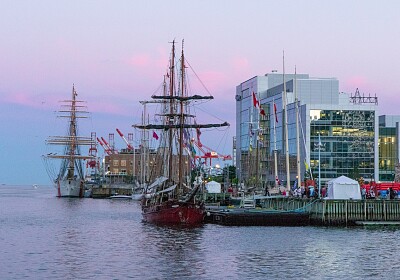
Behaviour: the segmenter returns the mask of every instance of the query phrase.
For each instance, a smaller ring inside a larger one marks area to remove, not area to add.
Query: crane
[[[101,136],[102,144],[104,145],[102,145],[108,155],[113,154],[118,154],[118,152],[110,147],[110,146],[106,140],[102,137]]]
[[[112,154],[109,148],[97,137],[97,140],[107,154],[107,155],[111,155]]]
[[[196,146],[203,154],[202,156],[197,156],[196,154],[195,158],[199,158],[210,159],[210,166],[212,166],[212,162],[211,162],[213,158],[221,159],[225,161],[226,160],[232,160],[232,159],[231,155],[221,155],[216,152],[212,149],[208,147],[201,143],[201,144],[193,138],[192,137],[191,142],[195,144]],[[206,152],[204,149],[204,148],[207,150]]]
[[[123,139],[127,146],[127,149],[130,151],[134,150],[133,149],[132,145],[129,143],[122,133],[117,127],[116,130],[121,137]]]

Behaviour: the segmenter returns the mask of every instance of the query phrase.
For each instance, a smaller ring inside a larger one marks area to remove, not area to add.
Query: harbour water
[[[400,240],[400,229],[392,228],[372,228],[276,227],[226,227],[209,224],[193,229],[161,227],[141,222],[140,203],[133,201],[117,201],[106,199],[75,199],[55,198],[55,188],[42,186],[7,186],[1,185],[0,193],[0,279],[203,279],[396,279],[400,277],[400,255],[398,251]]]

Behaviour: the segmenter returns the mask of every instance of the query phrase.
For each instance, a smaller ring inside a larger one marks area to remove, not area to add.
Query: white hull
[[[83,195],[83,184],[81,180],[64,180],[60,182],[57,182],[56,186],[57,190],[57,196],[60,197],[82,197]]]
[[[145,196],[141,193],[135,193],[133,194],[132,195],[132,199],[136,201],[138,201],[143,200],[141,199]]]

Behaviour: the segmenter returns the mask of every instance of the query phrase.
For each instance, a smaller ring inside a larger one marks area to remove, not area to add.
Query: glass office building
[[[332,179],[343,175],[354,178],[364,177],[378,179],[378,136],[377,97],[365,97],[357,91],[353,94],[339,93],[339,81],[334,78],[313,78],[306,74],[285,74],[287,103],[286,110],[287,120],[284,119],[283,96],[283,74],[276,73],[269,73],[264,76],[256,76],[238,85],[236,89],[236,161],[239,180],[248,186],[254,185],[258,186],[266,184],[274,185],[275,177],[275,170],[274,149],[277,153],[277,167],[278,179],[282,182],[287,181],[286,154],[288,149],[289,161],[290,179],[292,187],[297,175],[297,153],[300,153],[301,181],[307,177],[306,166],[310,167],[313,178],[321,178],[322,185]],[[296,119],[295,101],[297,95],[299,112]],[[286,143],[285,126],[287,121],[288,148],[285,147]],[[299,126],[299,149],[297,149],[297,126]]]
[[[379,117],[379,144],[379,181],[394,181],[396,172],[396,166],[399,161],[399,130],[400,116],[393,116],[383,115]]]

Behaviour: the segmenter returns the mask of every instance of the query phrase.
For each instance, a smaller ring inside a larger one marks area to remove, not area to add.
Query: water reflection
[[[31,189],[21,190],[6,189],[3,194],[0,187],[0,238],[2,251],[0,255],[0,279],[204,279],[377,279],[400,278],[400,256],[397,251],[400,234],[399,229],[329,228],[307,227],[288,228],[282,227],[226,227],[207,224],[198,228],[180,228],[162,227],[142,222],[140,206],[137,202],[87,199],[57,199],[54,195],[54,189],[38,189],[33,194]]]
[[[142,223],[142,227],[145,241],[140,248],[149,252],[148,256],[152,263],[152,271],[156,270],[160,278],[179,278],[183,277],[187,279],[204,273],[206,269],[202,264],[204,256],[201,246],[203,227],[192,228],[178,227],[159,226],[147,223]]]

